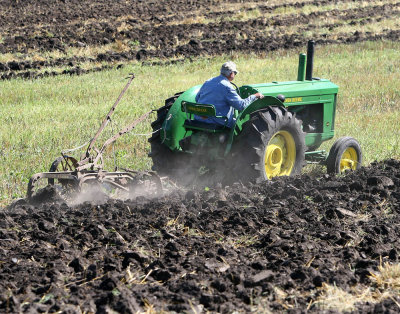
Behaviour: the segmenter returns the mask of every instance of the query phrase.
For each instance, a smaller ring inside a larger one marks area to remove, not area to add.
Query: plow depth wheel
[[[355,170],[361,168],[362,156],[361,148],[358,142],[354,138],[350,137],[342,137],[337,140],[333,145],[330,150],[327,160],[327,169],[328,173],[335,173],[339,174],[344,172],[348,170]]]
[[[291,174],[296,160],[296,145],[292,135],[287,131],[280,131],[273,135],[273,136],[266,147],[264,160],[265,166],[265,172],[268,179],[277,176],[287,176]]]
[[[63,157],[58,157],[52,164],[49,170],[49,172],[57,172],[70,171],[74,171],[78,165],[78,161],[74,158],[72,157],[67,156]],[[48,180],[48,184],[50,185],[54,185],[54,179],[50,178]]]
[[[48,178],[48,185],[55,187],[59,196],[66,200],[70,200],[79,190],[79,186],[77,181],[62,179],[61,178],[57,179],[52,178]],[[78,162],[75,158],[68,156],[63,156],[57,158],[52,164],[48,172],[73,172],[78,166]]]

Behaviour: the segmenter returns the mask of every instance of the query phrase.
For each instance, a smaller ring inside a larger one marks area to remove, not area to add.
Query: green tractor
[[[257,100],[240,112],[235,112],[236,123],[232,128],[208,124],[194,119],[194,114],[207,117],[217,115],[213,104],[197,104],[195,98],[201,86],[195,86],[166,100],[165,105],[157,110],[157,119],[152,123],[153,133],[149,141],[151,145],[150,157],[153,161],[153,169],[159,173],[179,180],[199,174],[209,175],[219,173],[219,180],[226,181],[258,182],[278,176],[290,176],[298,174],[307,163],[316,163],[326,165],[328,173],[341,173],[345,171],[358,169],[361,165],[362,155],[359,143],[353,137],[344,137],[337,140],[331,148],[329,154],[318,149],[323,142],[332,139],[334,135],[338,86],[326,79],[312,77],[313,68],[314,41],[308,41],[307,55],[300,54],[299,59],[298,76],[296,81],[266,83],[246,85],[236,89],[243,99],[259,91],[265,97]]]

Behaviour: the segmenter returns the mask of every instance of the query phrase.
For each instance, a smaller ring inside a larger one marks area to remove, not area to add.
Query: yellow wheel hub
[[[340,162],[340,172],[344,172],[346,170],[356,170],[357,165],[359,161],[358,160],[358,156],[356,150],[352,147],[348,147],[344,152],[341,157]]]
[[[272,177],[290,175],[293,169],[295,163],[296,157],[296,147],[295,142],[292,136],[289,132],[285,131],[279,131],[273,135],[265,149],[265,157],[264,161],[265,165],[265,172],[268,179],[271,179]]]

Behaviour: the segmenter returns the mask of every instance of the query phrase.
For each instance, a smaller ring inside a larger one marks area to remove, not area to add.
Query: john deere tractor
[[[195,97],[202,85],[195,86],[166,100],[165,105],[157,110],[157,119],[152,124],[153,134],[149,141],[151,145],[150,155],[153,161],[153,169],[162,175],[181,179],[189,174],[220,173],[227,181],[258,182],[278,176],[291,176],[300,173],[302,167],[308,163],[325,164],[329,173],[341,173],[347,170],[355,170],[361,166],[362,155],[359,143],[353,137],[344,137],[337,140],[331,148],[329,154],[319,148],[322,143],[334,137],[335,123],[335,115],[337,103],[338,86],[326,79],[313,77],[314,41],[309,41],[307,53],[299,56],[298,76],[296,81],[264,83],[240,86],[237,91],[243,99],[259,91],[265,97],[254,102],[240,112],[235,112],[236,123],[232,128],[220,125],[212,125],[194,119],[194,115],[208,117],[217,115],[213,104],[196,104]]]

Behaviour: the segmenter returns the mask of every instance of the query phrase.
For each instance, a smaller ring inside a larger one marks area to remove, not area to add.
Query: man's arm
[[[240,111],[244,110],[245,108],[257,99],[259,98],[263,98],[263,95],[259,93],[254,94],[244,99],[241,98],[233,87],[229,86],[226,86],[226,98],[229,105]]]

